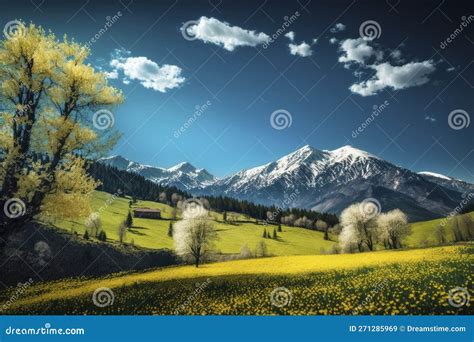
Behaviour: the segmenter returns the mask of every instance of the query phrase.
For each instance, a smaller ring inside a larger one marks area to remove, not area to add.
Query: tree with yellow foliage
[[[0,132],[0,209],[2,213],[0,224],[0,247],[12,233],[39,216],[46,218],[66,218],[89,214],[89,196],[98,183],[86,173],[87,161],[101,156],[115,144],[119,135],[111,129],[104,130],[95,122],[97,113],[113,107],[123,101],[123,94],[114,87],[109,86],[105,74],[94,70],[86,61],[90,50],[65,36],[62,40],[34,24],[24,25],[14,34],[0,42],[0,122],[2,128]]]

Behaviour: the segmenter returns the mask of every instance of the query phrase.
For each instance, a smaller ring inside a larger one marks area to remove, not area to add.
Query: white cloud
[[[391,51],[390,55],[397,63],[401,63],[405,60],[402,57],[402,52],[398,49],[394,49],[396,50]]]
[[[109,79],[118,79],[118,75],[119,77],[117,70],[113,70],[109,72],[105,72],[106,77]]]
[[[290,52],[293,55],[297,55],[303,57],[307,57],[312,55],[312,53],[311,46],[308,44],[304,42],[302,42],[302,43],[298,45],[296,44],[289,44]]]
[[[178,66],[165,64],[161,66],[146,57],[123,57],[123,52],[119,50],[116,50],[110,63],[113,68],[113,70],[107,73],[109,78],[119,78],[119,71],[122,71],[125,76],[122,81],[125,84],[129,84],[131,80],[137,80],[146,88],[152,89],[156,91],[165,92],[170,89],[180,86],[185,80],[185,78],[181,76],[182,69]]]
[[[381,60],[383,57],[383,52],[376,50],[368,44],[369,40],[361,38],[355,39],[346,39],[340,43],[340,49],[344,54],[339,57],[339,62],[344,63],[349,63],[354,62],[362,64],[365,64],[366,61],[374,55],[377,60]]]
[[[292,41],[293,42],[295,38],[295,33],[292,31],[289,32],[284,35],[284,36],[290,39],[290,41]]]
[[[297,55],[301,57],[306,57],[311,56],[313,51],[312,50],[310,45],[305,42],[304,41],[299,44],[294,44],[295,36],[295,32],[291,31],[284,35],[293,43],[287,44],[290,50],[290,54],[293,55]],[[312,45],[316,44],[318,40],[317,38],[313,38],[311,46]]]
[[[210,18],[203,16],[190,26],[183,25],[181,28],[184,34],[194,39],[198,39],[206,43],[211,43],[220,46],[229,51],[233,51],[236,47],[243,46],[249,46],[253,47],[268,42],[271,38],[266,34],[261,32],[259,33],[249,30],[243,29],[237,26],[232,26],[228,23],[219,21],[219,20],[212,17]]]
[[[333,37],[329,39],[329,41],[331,44],[335,44],[339,41],[334,37]]]
[[[346,27],[347,26],[341,23],[337,23],[335,26],[330,29],[331,34],[332,33],[335,33],[345,30]]]
[[[435,66],[433,60],[428,60],[421,62],[412,62],[399,66],[393,66],[389,63],[383,63],[376,65],[372,65],[369,67],[377,73],[369,80],[353,84],[350,88],[351,91],[362,96],[369,96],[374,95],[385,88],[389,87],[395,90],[405,89],[406,88],[423,85],[429,81],[428,75],[435,71]]]

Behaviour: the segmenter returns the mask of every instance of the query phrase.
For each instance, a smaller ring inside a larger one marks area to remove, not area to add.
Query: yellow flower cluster
[[[85,280],[67,280],[31,286],[23,298],[12,306],[9,313],[85,314],[162,314],[208,315],[341,315],[472,314],[474,305],[466,296],[462,305],[453,306],[449,300],[449,291],[454,288],[462,288],[473,294],[474,290],[473,268],[474,262],[474,248],[469,246],[448,247],[413,250],[339,255],[279,257],[236,261],[212,264],[197,269],[193,267],[172,267],[142,273],[122,274],[99,279]],[[102,308],[94,305],[90,298],[95,289],[100,287],[109,287],[114,294],[114,304]],[[280,295],[274,295],[275,289],[280,289]]]

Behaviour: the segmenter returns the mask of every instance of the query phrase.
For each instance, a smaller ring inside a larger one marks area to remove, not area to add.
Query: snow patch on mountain
[[[441,174],[427,171],[421,171],[423,172],[418,172],[418,174],[423,175],[435,177],[447,180],[452,180],[452,178],[446,176]]]
[[[120,156],[114,156],[100,159],[99,162],[118,168],[120,170],[124,170],[132,173],[136,173],[158,184],[166,186],[175,186],[183,190],[187,190],[204,187],[214,183],[217,179],[206,170],[196,168],[188,162],[183,162],[169,168],[164,168],[132,162]]]
[[[120,156],[105,158],[100,161],[126,171],[137,173],[148,179],[165,186],[175,186],[194,195],[227,196],[262,204],[328,211],[338,213],[352,203],[373,197],[380,201],[383,211],[398,208],[402,209],[414,220],[423,220],[443,216],[453,210],[462,199],[461,194],[474,191],[474,185],[431,172],[416,173],[395,165],[367,152],[348,145],[332,150],[319,150],[307,145],[270,163],[241,171],[221,179],[216,178],[204,169],[198,169],[189,163],[184,162],[166,169],[132,162]],[[285,201],[287,197],[292,197],[291,204]],[[291,196],[295,192],[299,196]]]

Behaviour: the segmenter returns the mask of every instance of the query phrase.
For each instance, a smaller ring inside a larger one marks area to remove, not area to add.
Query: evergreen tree
[[[170,222],[169,225],[168,231],[168,235],[169,237],[173,237],[173,222]]]
[[[282,232],[282,228],[281,224],[278,224],[278,232]]]
[[[226,222],[227,220],[227,211],[224,211],[223,216],[223,221]]]
[[[92,163],[88,171],[91,176],[102,183],[97,189],[112,194],[126,195],[132,197],[132,206],[138,199],[142,200],[155,201],[162,200],[165,202],[171,200],[174,193],[174,200],[190,198],[191,195],[174,187],[167,187],[161,186],[146,179],[142,176],[102,164],[97,162]],[[213,210],[222,212],[226,220],[229,212],[237,212],[251,217],[257,224],[266,219],[267,219],[267,212],[279,212],[276,221],[286,225],[292,225],[281,220],[293,214],[294,219],[305,217],[313,222],[316,220],[322,220],[332,227],[339,223],[338,217],[333,214],[316,212],[316,211],[295,208],[282,210],[272,206],[266,206],[223,196],[207,196],[206,199]]]
[[[255,255],[258,257],[264,257],[268,254],[267,247],[264,241],[262,240],[257,244],[256,249]]]
[[[86,230],[83,236],[85,238],[83,239],[89,240],[89,234],[87,230]]]
[[[273,234],[273,239],[277,239],[278,235],[277,237],[277,232],[275,228],[274,227]]]
[[[324,232],[324,240],[329,240],[328,229],[329,229],[327,225]]]
[[[98,235],[98,239],[101,241],[105,241],[104,242],[108,239],[107,238],[105,231],[101,230]]]
[[[127,228],[131,228],[133,225],[133,218],[131,212],[129,211],[125,222],[127,227]]]
[[[263,234],[263,238],[266,238],[267,237],[267,233],[265,228]]]

